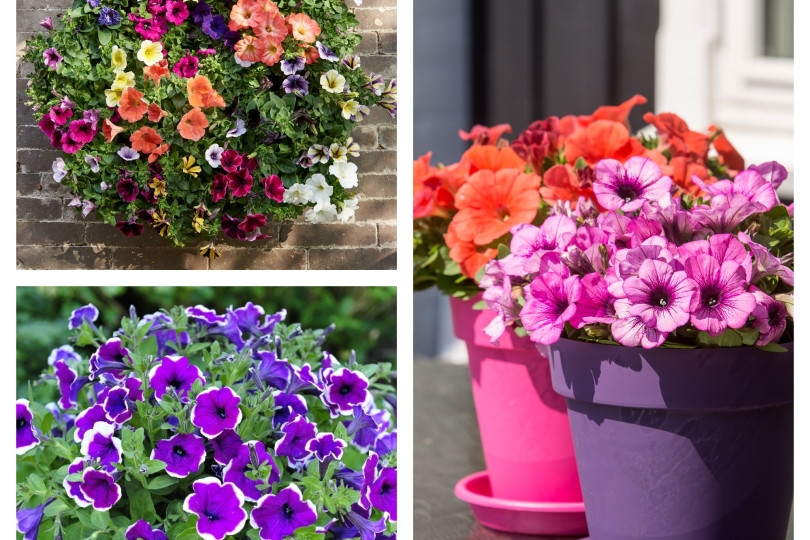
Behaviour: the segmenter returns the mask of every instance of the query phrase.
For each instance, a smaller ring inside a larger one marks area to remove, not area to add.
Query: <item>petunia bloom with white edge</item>
[[[227,429],[235,429],[242,419],[242,414],[239,405],[241,400],[240,396],[229,387],[218,388],[214,387],[201,392],[197,397],[191,412],[191,423],[200,428],[202,434],[209,439],[217,436]]]
[[[108,471],[115,470],[113,463],[120,463],[123,455],[121,443],[120,439],[114,436],[115,426],[109,423],[99,421],[94,424],[93,428],[85,433],[82,439],[81,446],[81,453],[86,457],[99,460],[100,464],[106,467]]]
[[[208,163],[214,168],[220,167],[221,163],[221,158],[223,153],[225,149],[214,142],[205,152],[205,158]]]
[[[332,164],[329,168],[329,173],[337,177],[340,184],[344,189],[355,188],[358,184],[357,165],[346,161],[339,161]]]
[[[198,515],[198,520],[196,525],[197,533],[205,540],[222,540],[227,536],[235,535],[243,529],[248,516],[243,507],[245,501],[243,493],[231,482],[221,483],[217,478],[209,477],[193,482],[193,494],[188,495],[184,501],[183,510],[188,513]]]
[[[65,168],[66,165],[64,161],[61,157],[57,157],[54,161],[52,165],[53,174],[53,178],[55,182],[60,183],[63,178],[68,174]]]

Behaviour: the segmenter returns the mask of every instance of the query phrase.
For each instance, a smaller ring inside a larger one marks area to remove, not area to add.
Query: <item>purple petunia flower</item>
[[[738,329],[744,326],[756,305],[755,296],[747,292],[747,282],[744,268],[739,264],[731,260],[721,263],[711,255],[700,255],[686,259],[684,267],[686,274],[696,286],[689,307],[691,323],[697,328],[708,332],[710,336],[718,336],[728,328]]]
[[[754,241],[745,232],[739,232],[737,236],[742,243],[746,245],[750,249],[754,259],[753,267],[750,276],[750,283],[756,283],[763,278],[769,276],[774,276],[778,277],[788,285],[794,286],[794,272],[787,267],[765,247]],[[750,259],[745,253],[745,257],[750,263]]]
[[[53,177],[54,181],[58,183],[68,174],[65,168],[66,165],[63,159],[59,157],[52,163]]]
[[[663,175],[659,166],[647,158],[638,156],[630,158],[624,165],[617,161],[612,159],[601,160],[595,167],[596,182],[592,185],[599,204],[609,210],[621,210],[625,212],[632,212],[639,209],[645,201],[657,202],[662,198],[668,196],[672,183],[671,178]]]
[[[299,74],[294,74],[287,77],[282,83],[282,87],[286,93],[294,93],[299,96],[307,95],[309,86],[307,80]]]
[[[78,414],[75,421],[76,430],[74,433],[74,441],[81,444],[86,433],[93,429],[97,422],[103,422],[108,423],[112,422],[107,416],[101,403],[97,403]]]
[[[124,382],[124,388],[128,390],[127,398],[132,401],[143,401],[144,397],[143,390],[143,382],[138,378],[133,376],[129,376]]]
[[[316,41],[316,48],[319,54],[319,57],[325,61],[334,62],[338,61],[340,59],[333,52],[322,43],[320,41]]]
[[[275,352],[269,351],[258,351],[254,354],[254,358],[260,361],[258,365],[254,364],[257,377],[267,386],[271,386],[281,390],[287,389],[291,376],[290,365],[286,360],[278,360]]]
[[[89,5],[94,8],[98,7],[100,3],[100,0],[86,0]]]
[[[233,483],[243,494],[248,501],[255,502],[262,497],[262,491],[257,487],[264,482],[257,480],[252,480],[245,475],[251,464],[255,465],[270,464],[272,470],[265,482],[271,486],[280,480],[279,473],[272,458],[265,448],[264,444],[259,441],[249,441],[241,446],[237,454],[223,470],[223,481]],[[251,445],[255,454],[255,463],[251,456]]]
[[[296,56],[291,60],[282,60],[280,65],[282,72],[286,75],[292,75],[304,69],[306,65],[305,57],[300,56]]]
[[[151,524],[144,520],[139,520],[126,529],[125,540],[168,540],[166,535],[162,530],[152,528]]]
[[[307,155],[313,163],[327,163],[330,158],[330,151],[329,147],[322,145],[318,144],[314,144],[307,150]]]
[[[344,66],[353,71],[360,67],[360,58],[355,55],[348,55],[342,59],[341,62]]]
[[[76,402],[71,399],[71,385],[75,382],[78,377],[77,372],[68,366],[64,360],[59,360],[54,363],[54,373],[56,376],[59,390],[61,394],[59,401],[59,406],[63,409],[69,409],[76,406]]]
[[[259,537],[264,540],[282,540],[287,537],[293,535],[296,530],[305,527],[309,527],[317,522],[317,512],[314,504],[310,501],[304,501],[298,487],[294,483],[275,494],[268,494],[262,497],[255,508],[251,511],[250,522],[253,527],[260,530]]]
[[[159,364],[151,369],[149,376],[149,383],[155,392],[154,396],[159,402],[170,387],[175,390],[182,401],[187,401],[187,394],[196,380],[200,380],[205,385],[205,379],[200,369],[189,362],[188,358],[181,356],[166,356],[158,360]]]
[[[313,439],[308,442],[305,448],[315,456],[320,462],[329,461],[342,458],[343,450],[347,445],[342,439],[336,439],[333,433],[320,433]]]
[[[105,26],[113,26],[121,22],[120,14],[114,9],[106,6],[101,8],[100,14],[98,20],[99,24]]]
[[[122,459],[122,449],[120,439],[114,436],[115,426],[109,423],[100,421],[95,423],[94,427],[85,433],[82,439],[81,448],[81,452],[85,457],[95,459],[110,472],[115,471],[114,463],[120,463]]]
[[[393,468],[387,467],[383,468],[376,480],[371,484],[369,498],[372,505],[376,508],[389,514],[391,520],[397,521],[397,471]]]
[[[86,218],[97,206],[92,201],[88,200],[84,200],[83,202],[82,200],[82,216]]]
[[[82,483],[80,487],[82,493],[88,501],[90,501],[94,509],[98,511],[106,511],[113,507],[121,498],[121,488],[115,482],[113,476],[106,472],[88,468],[84,471]]]
[[[108,374],[118,380],[122,379],[124,375],[123,370],[132,368],[132,360],[127,349],[122,346],[121,338],[115,338],[111,338],[104,344],[90,357],[90,378],[93,379],[102,374]]]
[[[216,15],[214,16],[208,16],[203,19],[202,25],[203,33],[216,40],[221,39],[229,31],[228,24],[224,17],[221,15]]]
[[[306,448],[309,441],[316,437],[317,433],[317,428],[315,424],[310,422],[302,416],[283,425],[281,430],[285,435],[275,444],[275,453],[279,456],[288,456],[291,461],[301,461],[310,456],[312,454]]]
[[[759,204],[764,207],[763,212],[771,209],[779,201],[774,187],[771,182],[763,178],[756,169],[748,169],[738,173],[733,180],[720,180],[709,185],[705,184],[697,175],[693,175],[692,179],[702,190],[707,192],[712,198],[719,197],[730,197],[736,195],[741,195],[751,203]]]
[[[90,165],[91,171],[96,173],[100,171],[100,158],[89,155],[85,155],[85,162]]]
[[[45,65],[53,69],[57,69],[59,63],[62,61],[63,57],[59,54],[55,48],[52,47],[47,49],[43,52],[43,56]]]
[[[540,275],[529,285],[525,287],[526,303],[520,314],[521,320],[527,331],[531,333],[530,340],[543,344],[550,344],[558,340],[566,323],[575,315],[576,305],[582,293],[582,287],[578,276],[564,277],[552,272]]]
[[[587,324],[598,323],[611,323],[616,320],[614,305],[616,298],[609,292],[607,282],[600,273],[594,272],[581,277],[582,293],[577,303],[577,311],[570,321],[575,328],[581,328]]]
[[[223,484],[216,478],[210,477],[193,482],[193,493],[187,496],[184,502],[183,508],[186,512],[196,514],[198,518],[196,529],[199,534],[207,540],[221,540],[229,535],[234,535],[241,531],[247,519],[247,513],[242,507],[244,503],[244,497],[240,490],[233,484],[227,482]]]
[[[777,343],[783,334],[786,327],[786,322],[788,314],[787,310],[783,304],[756,288],[752,287],[753,294],[757,303],[752,313],[754,319],[752,326],[760,331],[760,335],[756,343],[757,346],[763,346],[772,343]]]
[[[56,499],[52,497],[46,500],[44,504],[41,504],[33,508],[20,508],[16,513],[16,530],[24,535],[24,540],[36,540],[39,532],[39,528],[43,517],[45,508]]]
[[[39,23],[39,25],[48,30],[52,30],[54,29],[53,24],[52,17],[49,16]]]
[[[136,160],[140,157],[139,153],[130,147],[124,145],[117,153],[120,157],[126,161],[132,161]]]
[[[243,444],[241,437],[232,429],[227,429],[211,440],[214,451],[214,458],[216,462],[222,465],[227,465],[233,458],[237,456]]]
[[[327,385],[324,392],[324,397],[327,403],[335,406],[340,413],[345,414],[351,414],[352,408],[365,402],[368,397],[368,380],[362,373],[352,371],[347,368],[342,368],[329,376]]]
[[[117,424],[123,424],[133,416],[128,401],[128,389],[121,387],[111,388],[107,393],[103,406],[104,410],[108,417]]]
[[[53,349],[48,359],[48,365],[54,365],[56,361],[61,360],[69,364],[73,364],[81,361],[81,356],[76,353],[71,345],[63,345],[56,349]]]
[[[776,161],[771,161],[757,165],[753,164],[748,167],[749,170],[755,170],[763,178],[771,184],[777,190],[784,180],[788,178],[788,173],[787,169]]]
[[[274,395],[274,404],[276,408],[273,417],[273,423],[275,427],[280,426],[299,416],[305,416],[308,410],[306,402],[302,396],[298,394],[293,394],[282,392],[276,392]]]
[[[22,454],[41,443],[34,433],[32,421],[33,419],[33,414],[30,409],[28,400],[24,399],[20,399],[16,401],[17,416],[16,431],[17,444],[16,442],[16,452],[18,456]]]
[[[191,412],[191,423],[200,428],[202,434],[209,439],[215,437],[227,429],[234,429],[242,419],[242,415],[239,405],[241,398],[229,387],[222,388],[210,388],[200,393]]]
[[[241,136],[246,133],[245,121],[240,118],[235,118],[235,127],[227,132],[226,135],[227,138],[237,138]]]
[[[713,197],[709,205],[697,205],[692,208],[692,215],[696,223],[718,234],[727,233],[733,233],[740,224],[753,214],[763,212],[765,208],[760,204],[751,202],[746,196],[738,194]]]
[[[397,448],[397,433],[395,429],[394,431],[385,433],[378,438],[374,450],[377,454],[382,456],[393,453]]]
[[[640,317],[644,324],[663,333],[669,333],[690,320],[689,307],[692,296],[696,288],[683,271],[675,271],[671,265],[659,260],[646,260],[641,264],[638,275],[626,279],[623,284],[623,290],[630,304],[629,315]]]
[[[198,1],[190,11],[190,15],[195,25],[200,26],[203,24],[205,17],[211,16],[212,12],[210,5],[203,1]]]
[[[364,509],[357,505],[353,505],[351,511],[347,514],[346,518],[352,526],[348,535],[342,538],[360,538],[360,540],[381,540],[379,535],[386,530],[385,518],[374,521],[370,519],[371,512],[370,509]]]
[[[155,447],[152,451],[150,459],[162,461],[167,465],[165,469],[168,475],[177,478],[184,478],[191,474],[198,472],[205,458],[206,454],[204,439],[194,434],[177,434],[170,438],[158,441]]]
[[[62,483],[65,491],[74,501],[79,507],[85,507],[90,506],[91,502],[84,494],[81,490],[82,481],[69,481],[66,476]],[[68,475],[84,471],[88,464],[84,457],[77,457],[71,463],[68,468]]]
[[[227,315],[218,315],[215,310],[200,305],[186,308],[186,312],[189,317],[201,322],[205,326],[207,327],[223,325],[227,319]]]

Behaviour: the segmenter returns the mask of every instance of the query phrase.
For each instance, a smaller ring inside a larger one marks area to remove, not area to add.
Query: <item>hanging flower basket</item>
[[[219,233],[245,242],[268,238],[262,231],[269,221],[291,219],[303,214],[312,223],[351,219],[357,207],[358,170],[349,160],[360,153],[349,132],[377,105],[396,115],[396,80],[385,83],[380,75],[363,72],[354,50],[361,36],[348,32],[358,21],[342,2],[326,3],[260,0],[182,2],[178,0],[78,0],[55,22],[50,16],[40,24],[48,31],[29,42],[24,59],[34,65],[27,91],[41,130],[64,155],[53,162],[53,179],[70,187],[74,199],[69,203],[86,216],[93,212],[128,236],[140,235],[148,225],[177,247],[204,238],[201,254],[213,258],[220,254],[213,243]]]

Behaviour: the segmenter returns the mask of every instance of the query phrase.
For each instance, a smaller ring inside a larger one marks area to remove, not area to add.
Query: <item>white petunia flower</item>
[[[303,205],[311,202],[313,193],[311,187],[307,185],[299,183],[296,183],[285,190],[283,197],[283,202],[298,205]]]
[[[333,69],[321,75],[320,79],[320,83],[324,90],[331,93],[343,93],[346,83],[345,77],[341,75],[338,71]]]
[[[225,148],[219,146],[218,144],[214,143],[206,150],[205,155],[205,159],[213,168],[217,168],[221,166],[221,158]]]
[[[351,198],[346,200],[342,204],[342,208],[341,212],[337,215],[337,219],[344,223],[348,221],[354,217],[355,213],[359,208],[357,196]]]
[[[345,161],[339,161],[332,164],[329,168],[329,173],[337,177],[341,186],[346,189],[357,187],[358,183],[357,166],[356,164]]]
[[[315,174],[306,181],[306,185],[310,187],[312,191],[312,195],[310,201],[319,204],[328,204],[333,193],[333,187],[327,183],[325,176],[321,174]]]
[[[334,204],[328,202],[324,204],[319,203],[305,213],[305,217],[309,222],[314,223],[330,222],[335,220],[337,216],[337,210]]]

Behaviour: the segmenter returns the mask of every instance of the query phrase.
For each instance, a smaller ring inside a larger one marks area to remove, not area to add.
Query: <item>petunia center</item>
[[[714,289],[707,289],[702,291],[701,296],[701,301],[704,307],[712,308],[716,306],[720,303],[721,299],[721,291]]]
[[[173,453],[178,456],[182,458],[186,455],[186,451],[185,450],[182,446],[178,445],[177,445],[173,447]]]
[[[342,385],[339,391],[339,394],[344,396],[350,394],[352,390],[352,389],[350,385]]]
[[[18,430],[27,427],[28,423],[24,418],[19,418],[17,421],[17,428]]]
[[[381,487],[380,491],[380,495],[385,495],[389,493],[391,489],[391,487],[388,483],[384,482]]]
[[[617,194],[626,204],[638,198],[638,191],[634,185],[627,183],[623,183],[618,186]]]
[[[227,417],[227,413],[224,407],[217,407],[216,412],[217,415],[222,419],[226,419]]]
[[[170,380],[169,380],[167,384],[170,387],[177,389],[181,388],[182,384],[182,382],[175,378],[174,378]]]
[[[769,325],[773,328],[777,327],[781,324],[780,310],[778,309],[778,305],[774,304],[768,311],[769,319]]]
[[[500,220],[504,222],[508,220],[510,216],[508,207],[504,205],[500,205],[495,208],[496,214]]]
[[[662,289],[657,290],[653,291],[650,297],[650,304],[655,307],[666,308],[670,304],[671,300],[671,295],[667,291]]]
[[[216,514],[207,510],[203,513],[208,520],[213,522],[219,520],[219,516]]]
[[[293,517],[294,512],[292,508],[289,503],[285,503],[282,507],[282,510],[284,514],[285,518],[289,519]]]

